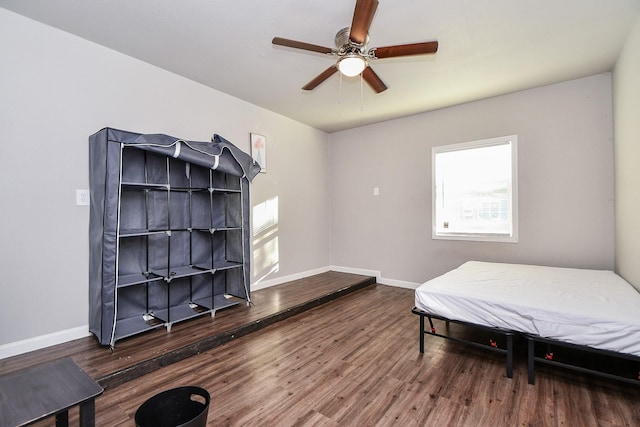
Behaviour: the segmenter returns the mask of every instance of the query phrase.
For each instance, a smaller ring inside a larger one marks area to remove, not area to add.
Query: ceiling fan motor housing
[[[364,54],[367,45],[369,41],[369,36],[367,35],[365,43],[362,45],[355,43],[349,38],[350,32],[350,27],[345,27],[337,32],[335,39],[335,44],[338,50],[339,54],[352,53]]]

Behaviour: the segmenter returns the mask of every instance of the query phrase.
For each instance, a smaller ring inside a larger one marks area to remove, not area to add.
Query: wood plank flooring
[[[544,366],[537,369],[536,386],[527,384],[526,360],[522,345],[518,346],[512,379],[506,378],[503,356],[427,335],[424,356],[418,352],[418,317],[412,314],[413,290],[378,285],[370,286],[220,346],[107,390],[96,402],[97,426],[131,426],[136,409],[147,399],[163,390],[184,385],[197,385],[211,393],[208,426],[432,426],[640,426],[639,387]]]
[[[252,292],[252,306],[243,304],[217,312],[214,318],[206,316],[175,324],[169,333],[162,327],[143,334],[117,342],[113,352],[106,346],[99,345],[96,339],[92,336],[14,357],[0,360],[0,375],[48,361],[70,356],[93,378],[105,388],[109,388],[222,344],[352,292],[375,283],[374,277],[331,271]]]

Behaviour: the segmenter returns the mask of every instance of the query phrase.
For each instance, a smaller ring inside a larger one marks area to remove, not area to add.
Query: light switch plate
[[[90,203],[90,194],[89,190],[83,189],[77,189],[76,192],[76,205],[81,206],[88,206]]]

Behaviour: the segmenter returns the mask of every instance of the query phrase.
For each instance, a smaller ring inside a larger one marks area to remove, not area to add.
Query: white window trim
[[[449,145],[444,146],[432,147],[432,239],[437,240],[450,240],[473,241],[495,242],[518,243],[518,237],[518,153],[518,139],[517,135],[506,136]],[[502,144],[508,141],[511,141],[511,162],[512,166],[511,189],[511,195],[512,231],[511,235],[482,233],[452,233],[438,234],[436,231],[436,173],[435,162],[436,154],[472,148],[478,148]]]

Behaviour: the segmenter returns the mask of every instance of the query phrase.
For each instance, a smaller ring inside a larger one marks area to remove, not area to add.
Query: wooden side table
[[[95,426],[95,398],[103,392],[103,388],[98,384],[70,358],[64,358],[8,374],[0,377],[0,427],[12,427],[26,425],[50,416],[55,415],[57,427],[68,426],[68,410],[76,405],[80,406],[80,427],[86,427]]]

